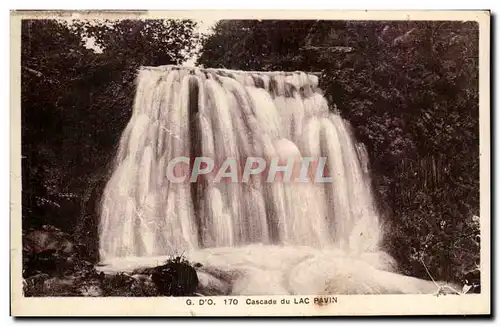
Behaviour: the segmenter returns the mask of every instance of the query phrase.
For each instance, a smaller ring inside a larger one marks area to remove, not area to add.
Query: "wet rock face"
[[[159,294],[155,285],[152,281],[150,275],[146,274],[135,274],[119,273],[117,274],[109,274],[104,277],[103,282],[101,282],[102,296],[126,296],[137,297],[158,296]]]
[[[71,236],[54,227],[46,225],[39,229],[29,230],[23,237],[23,250],[27,252],[35,254],[47,252],[55,252],[62,253],[69,255],[75,251],[76,247],[71,240]]]
[[[232,277],[221,271],[213,269],[207,268],[202,268],[197,270],[197,274],[199,282],[197,292],[201,294],[206,296],[227,295],[231,295],[232,291]]]

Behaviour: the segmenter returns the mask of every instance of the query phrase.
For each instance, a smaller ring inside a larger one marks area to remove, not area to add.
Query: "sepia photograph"
[[[489,12],[385,12],[282,14],[278,12],[127,12],[12,12],[11,17],[11,87],[15,87],[11,109],[11,238],[12,305],[14,315],[106,314],[104,308],[81,306],[67,297],[86,298],[117,307],[128,297],[142,298],[136,306],[107,311],[116,315],[298,315],[489,314],[490,284]],[[150,303],[161,303],[156,312],[145,306]],[[379,311],[372,305],[385,297]]]

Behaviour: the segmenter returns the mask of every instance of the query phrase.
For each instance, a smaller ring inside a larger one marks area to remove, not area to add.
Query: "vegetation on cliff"
[[[245,21],[219,21],[210,35],[202,40],[198,63],[206,66],[248,70],[296,70],[321,72],[321,86],[330,102],[353,126],[358,140],[366,145],[370,156],[373,186],[387,227],[386,248],[397,260],[404,273],[418,277],[477,284],[479,277],[479,179],[478,26],[471,22],[413,21],[390,22],[324,21]],[[70,24],[54,20],[27,20],[22,23],[21,57],[23,230],[40,229],[48,223],[67,233],[84,248],[86,256],[77,260],[84,265],[68,270],[77,280],[79,273],[106,293],[130,281],[129,276],[103,277],[92,267],[97,259],[97,206],[120,135],[130,117],[134,92],[136,70],[142,65],[180,64],[196,50],[199,41],[193,21],[168,20],[88,22]],[[53,259],[68,260],[62,253],[46,252],[36,257],[25,254],[27,293],[34,293],[36,277],[52,279],[51,273],[28,271],[57,265]],[[143,294],[158,291],[158,286],[148,287]],[[164,291],[176,291],[167,286]]]

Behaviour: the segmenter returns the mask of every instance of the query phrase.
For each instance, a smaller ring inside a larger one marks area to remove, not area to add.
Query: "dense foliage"
[[[203,40],[202,53],[197,62],[205,66],[247,70],[297,70],[322,72],[321,85],[328,99],[353,126],[358,139],[367,146],[370,156],[374,186],[387,226],[386,248],[396,257],[403,271],[411,275],[429,278],[429,273],[436,279],[460,282],[478,281],[479,247],[479,229],[474,217],[479,214],[478,27],[474,22],[410,21],[399,22],[393,21],[369,22],[351,21],[220,21],[214,28],[212,34]]]

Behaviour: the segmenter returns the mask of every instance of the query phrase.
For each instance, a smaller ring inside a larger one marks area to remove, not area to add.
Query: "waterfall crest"
[[[316,75],[299,72],[250,72],[165,66],[143,68],[139,71],[133,113],[120,141],[113,174],[106,186],[102,200],[100,226],[100,254],[103,261],[120,257],[147,257],[200,248],[238,247],[251,244],[299,245],[320,248],[336,248],[360,254],[378,251],[382,235],[379,218],[370,189],[366,155],[361,155],[347,123],[338,115],[330,111],[320,89]],[[226,158],[233,158],[243,166],[247,157],[298,159],[305,157],[326,157],[326,166],[333,179],[331,183],[296,183],[266,182],[264,176],[256,176],[251,183],[215,182],[208,177],[200,182],[174,183],[167,179],[166,166],[173,158],[182,157],[212,157],[216,167],[222,167]]]

